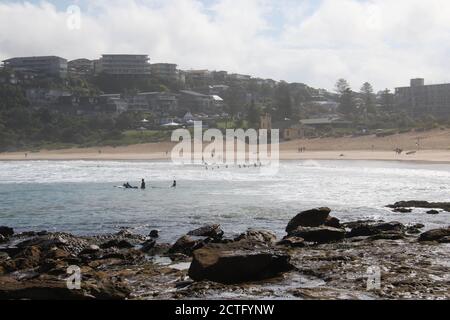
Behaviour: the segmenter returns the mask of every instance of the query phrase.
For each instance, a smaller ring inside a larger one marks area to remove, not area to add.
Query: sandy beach
[[[288,141],[280,143],[280,160],[374,160],[397,161],[416,161],[450,163],[450,130],[434,130],[426,132],[414,132],[383,137],[370,136],[354,137],[310,139]],[[42,150],[38,152],[24,152],[0,153],[0,161],[25,160],[169,160],[171,151],[175,144],[170,142],[162,142],[118,147],[77,148],[58,150]],[[397,148],[403,149],[403,153],[399,155],[393,151]],[[299,152],[299,148],[305,148],[306,152]]]

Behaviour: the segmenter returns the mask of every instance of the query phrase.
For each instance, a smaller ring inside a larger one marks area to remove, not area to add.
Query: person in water
[[[175,179],[173,182],[172,188],[176,188],[177,186],[177,182]]]
[[[146,189],[146,184],[144,179],[142,179],[141,186],[142,191],[143,190]]]
[[[123,187],[128,189],[133,188],[129,183],[130,182],[128,182],[124,184]]]

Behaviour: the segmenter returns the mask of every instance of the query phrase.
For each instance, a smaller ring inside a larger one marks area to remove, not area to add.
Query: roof
[[[208,97],[208,96],[194,91],[186,90],[181,90],[180,93],[184,94],[191,95],[199,97]]]
[[[216,95],[213,95],[211,96],[214,101],[224,101],[220,96]]]
[[[306,125],[317,125],[336,124],[350,124],[351,122],[343,120],[342,120],[339,118],[317,118],[313,119],[305,119],[300,121],[301,124]]]

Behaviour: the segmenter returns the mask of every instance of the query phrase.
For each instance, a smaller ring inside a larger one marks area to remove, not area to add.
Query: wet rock
[[[396,231],[398,232],[393,231],[395,232],[382,232],[376,235],[369,237],[369,240],[400,240],[405,238],[405,235],[401,232]]]
[[[133,248],[134,246],[129,242],[125,240],[122,240],[114,239],[100,245],[100,248],[104,249],[115,248],[124,249]]]
[[[384,221],[382,220],[372,220],[368,219],[370,220],[359,220],[351,222],[348,222],[341,224],[342,227],[347,229],[351,229],[356,228],[360,226],[371,224],[380,223],[384,223]]]
[[[450,202],[436,202],[418,201],[412,200],[414,201],[401,201],[396,203],[392,205],[388,205],[389,208],[403,208],[407,207],[418,208],[437,209],[441,209],[450,212]]]
[[[437,229],[431,230],[421,234],[419,238],[420,243],[421,242],[430,241],[438,241],[438,242],[444,239],[445,238],[450,236],[450,228],[440,228],[442,229]]]
[[[198,240],[186,235],[177,240],[175,244],[170,248],[169,253],[172,254],[177,253],[181,253],[190,256],[194,250],[198,249],[199,248],[204,245],[204,241],[202,240]]]
[[[427,214],[432,215],[436,215],[440,214],[440,212],[436,210],[431,210],[427,211]]]
[[[14,262],[16,271],[17,270],[21,270],[34,268],[38,266],[41,260],[42,251],[41,250],[38,246],[32,246],[27,248],[26,248],[18,254],[13,257]]]
[[[406,228],[406,233],[411,234],[420,234],[422,229],[426,226],[422,224],[414,224],[412,225],[407,225]]]
[[[272,250],[237,250],[231,245],[212,245],[195,251],[193,255],[193,261],[189,270],[189,275],[193,280],[198,281],[207,280],[224,284],[235,284],[272,278],[293,269],[293,267],[290,263],[290,256],[284,253]]]
[[[410,213],[414,210],[410,208],[396,208],[392,211],[398,213]]]
[[[265,230],[248,229],[246,232],[240,235],[236,238],[233,240],[237,241],[241,241],[244,240],[250,242],[257,242],[271,245],[275,243],[277,239],[276,235],[271,231]]]
[[[450,236],[446,236],[448,237],[444,237],[440,239],[439,240],[440,243],[450,243]]]
[[[326,226],[337,228],[341,228],[341,224],[339,219],[338,218],[329,216],[326,220],[324,224]]]
[[[149,237],[151,238],[155,238],[153,239],[159,238],[159,231],[157,230],[153,230],[149,233]]]
[[[72,254],[77,255],[85,248],[90,244],[87,240],[70,234],[62,233],[50,233],[40,236],[38,236],[28,240],[22,242],[17,245],[18,248],[24,248],[32,246],[37,246],[41,248],[41,250],[46,251],[56,247],[61,249]]]
[[[214,239],[219,239],[223,237],[224,233],[224,232],[220,227],[220,225],[216,224],[212,224],[214,225],[207,225],[197,229],[189,232],[187,235],[192,236],[202,237],[206,237]]]
[[[306,211],[300,213],[289,222],[286,228],[286,232],[289,233],[299,227],[318,227],[325,224],[330,213],[331,209],[325,207],[323,208],[319,208]]]
[[[343,240],[346,233],[344,229],[334,228],[332,227],[323,226],[319,227],[299,227],[288,235],[301,238],[308,242],[322,243],[326,243]]]
[[[142,251],[144,252],[148,255],[152,256],[159,255],[166,255],[172,246],[170,244],[166,243],[156,243],[154,246],[147,251]]]
[[[6,236],[0,235],[0,244],[5,243],[9,241],[8,238],[4,237]]]
[[[10,237],[14,235],[14,231],[13,228],[8,227],[4,226],[0,226],[0,235],[6,238]]]
[[[25,281],[18,281],[10,277],[0,277],[0,299],[9,300],[25,299],[30,300],[90,300],[94,299],[115,300],[124,299],[129,295],[129,291],[123,286],[116,285],[110,281],[104,280],[96,283],[82,282],[81,290],[72,290],[68,289],[66,282],[56,278],[44,279],[33,279]]]
[[[288,236],[284,238],[278,243],[278,245],[287,246],[293,248],[300,248],[305,247],[305,241],[303,238]]]
[[[404,229],[404,225],[398,222],[392,222],[386,223],[382,223],[368,224],[361,224],[351,229],[351,230],[347,235],[348,238],[366,236],[371,236],[379,234],[383,232],[399,232]]]
[[[142,245],[141,250],[142,252],[147,253],[155,247],[156,241],[152,239],[147,241]]]
[[[80,254],[81,255],[90,255],[95,254],[99,252],[100,252],[101,248],[97,245],[91,245],[81,251]]]

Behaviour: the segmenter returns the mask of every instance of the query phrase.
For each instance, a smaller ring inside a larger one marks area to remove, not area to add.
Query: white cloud
[[[337,78],[345,77],[357,88],[365,81],[370,81],[379,89],[407,84],[409,78],[421,76],[434,83],[449,81],[450,25],[450,2],[446,0],[421,1],[417,0],[324,0],[320,2],[308,0],[217,0],[209,4],[196,0],[108,1],[88,1],[84,9],[81,30],[69,30],[66,25],[67,14],[46,1],[36,4],[18,1],[0,2],[0,59],[14,56],[55,54],[71,59],[81,57],[96,58],[102,53],[148,53],[154,61],[176,62],[183,68],[201,68],[220,69],[295,82],[304,82],[317,87],[332,88]]]

